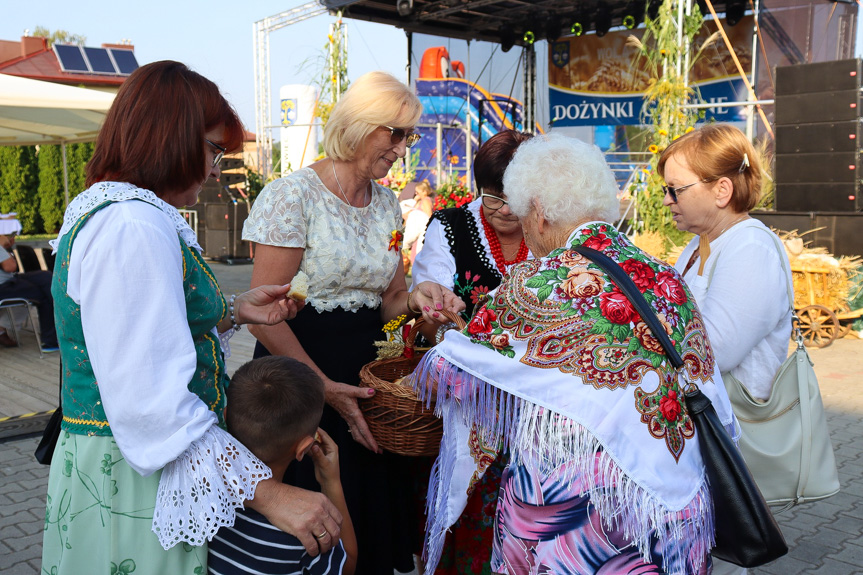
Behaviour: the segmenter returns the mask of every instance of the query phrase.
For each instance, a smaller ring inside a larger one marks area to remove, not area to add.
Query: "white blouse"
[[[792,302],[788,299],[788,287],[791,281],[790,265],[780,239],[757,219],[751,218],[734,225],[710,243],[710,254],[705,263],[703,275],[698,276],[699,260],[684,275],[703,317],[720,372],[730,372],[757,398],[766,400],[770,395],[773,377],[787,356],[791,329]],[[686,247],[674,266],[681,272],[697,249],[699,240],[696,236]]]
[[[68,207],[59,238],[51,243],[55,248],[81,215],[108,199],[118,201],[96,212],[78,233],[70,254],[67,293],[81,308],[81,323],[93,371],[98,382],[101,400],[117,446],[132,469],[144,477],[162,469],[153,527],[165,549],[181,541],[199,546],[223,524],[233,524],[234,509],[253,496],[257,482],[271,475],[269,468],[217,424],[217,417],[188,386],[198,363],[187,319],[183,282],[183,262],[177,234],[195,250],[194,233],[179,213],[152,193],[124,183],[102,182],[79,195]],[[212,486],[206,497],[193,505],[187,496],[185,506],[161,505],[175,499],[174,494],[207,482]],[[233,460],[233,469],[225,469],[221,462],[227,453]],[[144,201],[121,201],[135,198]]]
[[[243,239],[265,245],[304,249],[299,269],[309,276],[309,293],[307,301],[318,311],[331,311],[339,307],[353,312],[364,306],[374,308],[380,306],[382,294],[394,278],[401,257],[400,250],[390,248],[393,230],[403,235],[403,222],[396,194],[373,181],[371,200],[367,207],[353,207],[329,191],[314,170],[307,167],[268,184],[257,198],[243,229]]]

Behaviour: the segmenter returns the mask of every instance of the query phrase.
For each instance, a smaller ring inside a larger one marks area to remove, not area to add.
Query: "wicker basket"
[[[425,322],[421,316],[414,324],[405,341],[406,347],[415,350],[413,357],[400,357],[375,361],[365,365],[360,372],[361,387],[370,387],[377,391],[371,399],[359,401],[370,431],[380,447],[393,453],[408,456],[437,456],[443,431],[442,421],[434,415],[433,410],[426,410],[412,388],[393,382],[412,373],[424,353],[415,349],[415,340],[420,328]],[[444,315],[463,330],[465,322],[456,315],[444,310]]]

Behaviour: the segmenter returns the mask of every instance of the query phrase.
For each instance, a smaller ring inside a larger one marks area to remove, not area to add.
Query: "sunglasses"
[[[214,157],[212,165],[214,167],[218,165],[223,157],[227,150],[226,148],[215,143],[205,138],[205,141],[218,151]]]
[[[662,186],[661,188],[665,194],[669,194],[674,204],[678,202],[678,195],[683,191],[696,185],[700,183],[705,183],[704,179],[696,182],[682,186],[675,187],[671,186]]]
[[[420,139],[421,135],[415,132],[411,129],[410,131],[402,128],[396,128],[384,125],[380,126],[391,131],[391,143],[395,145],[399,144],[402,140],[406,140],[406,147],[409,148],[413,147]]]
[[[480,196],[482,199],[482,205],[486,208],[490,210],[495,210],[499,209],[508,204],[508,201],[495,195],[487,194],[481,191]]]

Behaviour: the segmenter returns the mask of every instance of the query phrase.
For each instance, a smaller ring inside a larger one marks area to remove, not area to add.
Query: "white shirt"
[[[780,239],[761,222],[753,218],[734,225],[710,243],[710,254],[704,266],[703,275],[698,276],[699,260],[683,276],[691,290],[703,317],[720,372],[731,372],[757,399],[769,399],[774,374],[787,357],[791,325],[792,304],[787,296],[791,280],[790,265]],[[697,236],[686,247],[674,265],[681,272],[698,246],[699,240]]]

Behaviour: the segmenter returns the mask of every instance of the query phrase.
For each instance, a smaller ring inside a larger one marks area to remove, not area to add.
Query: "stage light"
[[[523,35],[522,39],[524,43],[528,45],[532,45],[535,41],[536,37],[534,32],[530,30],[527,30]]]
[[[642,6],[640,12],[636,3],[630,3],[626,8],[622,21],[624,27],[630,30],[636,28],[643,18],[644,7]]]
[[[611,27],[611,15],[608,6],[603,3],[598,5],[596,14],[594,20],[596,35],[599,37],[604,37]]]
[[[397,0],[396,6],[398,14],[402,17],[406,17],[413,13],[413,0]]]
[[[515,34],[513,30],[510,26],[506,25],[507,26],[502,26],[499,30],[501,48],[503,52],[507,52],[514,46],[515,42]]]
[[[746,4],[739,0],[734,0],[726,5],[726,21],[729,26],[735,26],[744,17],[746,9]]]
[[[584,25],[580,22],[574,22],[570,28],[570,33],[576,36],[581,36],[584,32]]]

